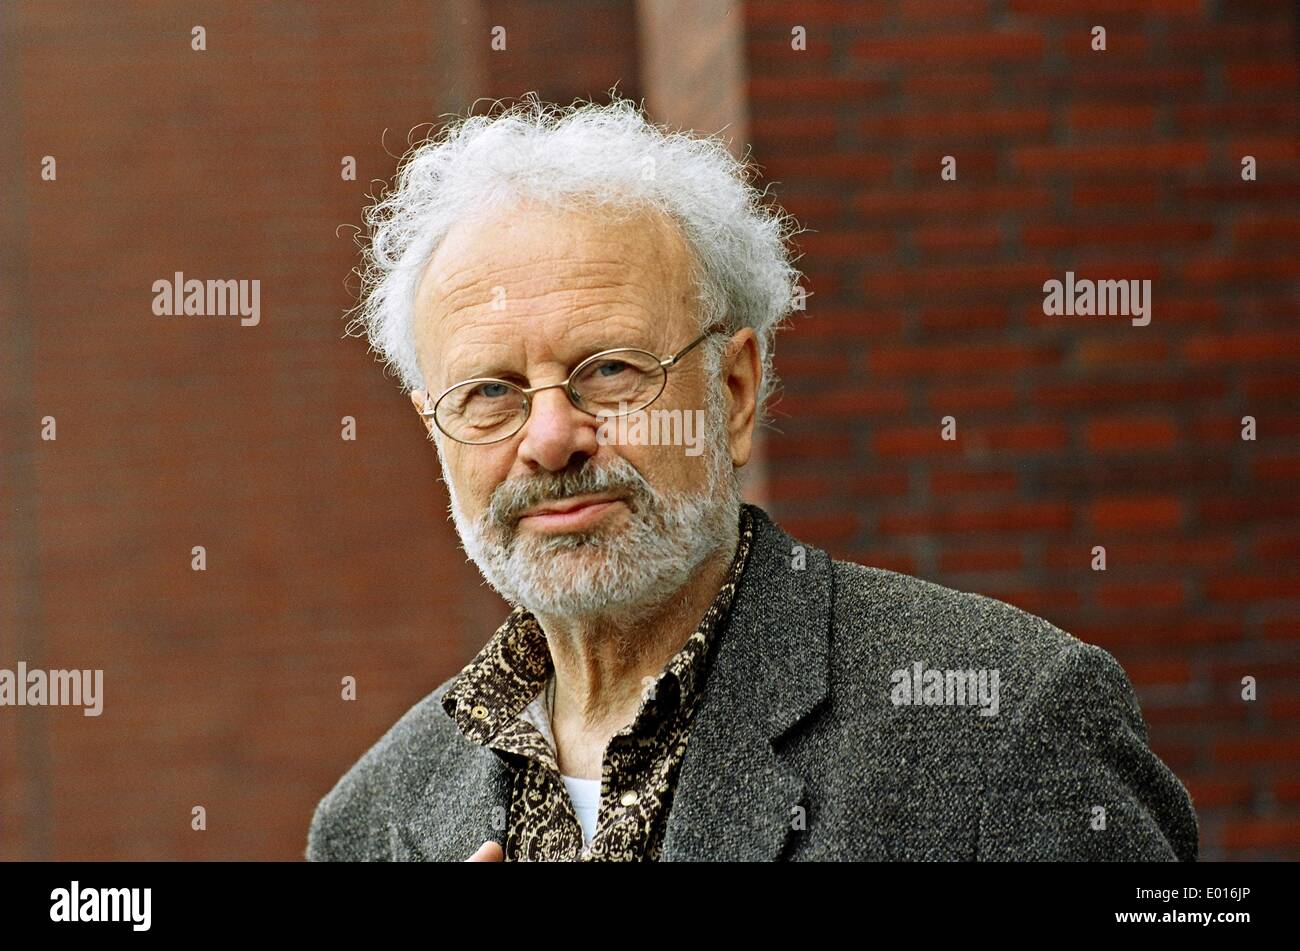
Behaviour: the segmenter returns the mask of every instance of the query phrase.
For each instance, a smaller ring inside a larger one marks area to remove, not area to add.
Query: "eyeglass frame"
[[[619,347],[607,349],[591,355],[577,364],[566,379],[556,383],[526,388],[500,378],[473,378],[457,382],[443,391],[429,409],[417,411],[422,418],[432,419],[437,429],[450,439],[465,445],[490,445],[512,438],[522,430],[531,416],[532,397],[536,392],[564,386],[569,403],[577,410],[595,418],[614,418],[644,409],[658,399],[666,388],[669,371],[688,353],[710,336],[724,332],[724,328],[715,325],[701,334],[676,353],[661,358],[653,352],[635,347]],[[655,360],[663,371],[661,385],[654,397],[634,409],[616,412],[593,413],[578,406],[570,384],[573,378],[594,361],[612,354],[627,351],[643,353]],[[445,397],[458,388],[475,383],[500,383],[521,392],[524,398],[524,413],[520,426],[505,436],[482,442],[467,442],[448,433],[439,423],[436,415],[438,406]],[[426,394],[426,407],[430,403]]]

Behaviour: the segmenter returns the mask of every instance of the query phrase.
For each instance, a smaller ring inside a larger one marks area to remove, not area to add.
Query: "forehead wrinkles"
[[[679,282],[689,268],[690,256],[680,229],[669,216],[646,208],[631,216],[614,218],[596,208],[560,210],[527,206],[505,213],[489,213],[454,226],[434,254],[425,278],[450,309],[461,308],[463,295],[476,295],[497,285],[512,284],[511,292],[527,298],[542,292],[531,283],[545,284],[559,280],[576,289],[623,284],[639,285],[651,292]]]
[[[499,295],[503,293],[507,312],[520,304],[535,302],[543,306],[562,306],[569,301],[581,305],[585,291],[600,291],[619,299],[655,299],[671,281],[671,276],[628,264],[625,260],[570,260],[557,259],[502,266],[491,262],[471,262],[438,275],[430,288],[437,319],[479,308],[492,308]]]
[[[503,349],[525,349],[538,360],[547,350],[557,359],[577,356],[573,349],[604,341],[608,347],[639,341],[651,343],[666,330],[669,322],[658,318],[666,311],[652,288],[620,284],[545,289],[528,297],[509,289],[506,308],[496,309],[490,295],[468,293],[463,296],[463,306],[448,305],[433,323],[440,363],[460,365],[472,352],[489,348],[498,356]]]
[[[489,311],[490,317],[482,321],[466,320],[451,326],[442,348],[442,386],[481,374],[484,366],[500,361],[528,374],[533,384],[543,381],[531,377],[548,363],[566,364],[588,356],[587,349],[594,351],[602,346],[632,346],[655,343],[653,337],[646,337],[646,328],[656,335],[660,330],[648,316],[626,309],[611,313],[607,308],[594,306],[577,310],[565,309],[562,320],[538,320],[530,322],[527,333],[518,332],[519,320]],[[567,371],[563,365],[553,368],[557,379]]]
[[[664,215],[646,213],[624,220],[602,219],[598,212],[538,219],[522,213],[505,220],[486,219],[466,222],[463,228],[455,228],[435,253],[418,291],[425,312],[424,329],[430,344],[440,341],[428,355],[442,365],[436,351],[446,352],[453,337],[500,345],[514,335],[505,321],[515,318],[534,320],[568,310],[575,319],[589,314],[592,322],[627,310],[633,326],[636,313],[650,318],[655,329],[663,332],[680,307],[691,308],[690,251],[673,220]],[[552,336],[562,335],[568,329],[557,324]],[[505,309],[494,307],[504,293]]]

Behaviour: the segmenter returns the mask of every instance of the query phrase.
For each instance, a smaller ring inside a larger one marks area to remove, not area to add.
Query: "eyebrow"
[[[489,364],[484,368],[465,375],[448,375],[452,382],[446,384],[446,388],[474,379],[503,379],[508,380],[512,377],[521,380],[527,379],[527,386],[535,385],[535,381],[528,379],[514,367],[508,368],[503,364],[498,362]],[[625,342],[617,343],[602,343],[583,350],[582,355],[570,362],[566,368],[566,375],[584,361],[595,354],[614,349],[643,349],[658,356],[658,352],[646,346],[639,346]]]
[[[451,381],[446,386],[452,386],[468,380],[488,378],[505,379],[512,377],[522,378],[522,374],[512,368],[508,368],[502,364],[496,363],[471,372],[448,374],[446,378]]]

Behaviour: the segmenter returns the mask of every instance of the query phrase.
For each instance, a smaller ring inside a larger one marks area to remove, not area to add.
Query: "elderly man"
[[[763,204],[741,167],[718,141],[661,133],[625,100],[555,109],[530,100],[495,116],[467,118],[417,149],[368,219],[372,227],[360,324],[399,375],[438,450],[455,526],[469,557],[514,609],[471,662],[409,710],[320,801],[307,835],[310,860],[1195,859],[1198,827],[1187,791],[1147,746],[1144,724],[1127,677],[1110,655],[1004,603],[831,557],[787,535],[762,509],[741,501],[739,480],[770,390],[773,331],[790,310],[798,276],[788,257],[789,218]],[[683,434],[698,419],[704,443],[692,453]],[[679,438],[628,438],[653,431]]]

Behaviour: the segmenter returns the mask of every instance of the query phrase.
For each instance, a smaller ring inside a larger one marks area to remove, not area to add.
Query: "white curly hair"
[[[787,241],[800,231],[794,220],[751,184],[758,171],[747,161],[737,161],[720,139],[670,131],[647,121],[642,108],[611,90],[608,105],[579,100],[566,107],[541,102],[533,92],[507,108],[499,101],[488,114],[455,119],[413,146],[400,162],[395,181],[364,212],[370,240],[359,240],[363,254],[360,303],[349,313],[348,335],[364,336],[407,391],[428,389],[417,361],[412,324],[416,289],[430,258],[455,222],[467,213],[525,198],[554,207],[597,206],[619,216],[650,207],[667,215],[678,225],[691,253],[700,329],[721,323],[731,333],[748,326],[756,333],[763,375],[757,398],[760,422],[776,383],[771,364],[775,332],[791,311],[799,278]],[[709,363],[715,366],[725,342],[712,337]]]

